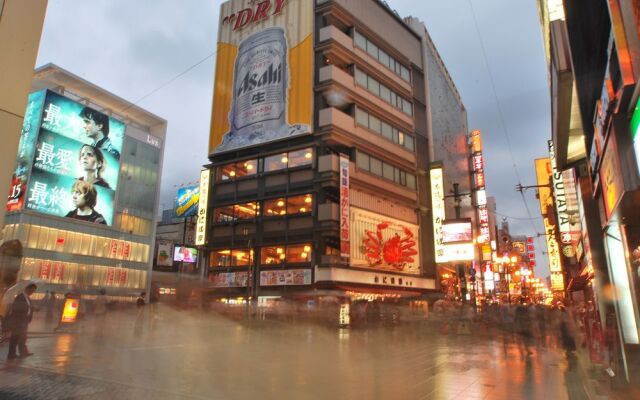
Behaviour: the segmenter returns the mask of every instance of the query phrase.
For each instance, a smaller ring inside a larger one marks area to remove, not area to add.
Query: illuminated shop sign
[[[156,261],[156,266],[164,266],[169,267],[173,266],[173,260],[172,256],[173,252],[173,243],[170,241],[158,240],[158,247]]]
[[[246,287],[248,280],[248,274],[247,270],[242,272],[216,273],[210,274],[208,279],[212,287]]]
[[[548,144],[550,161],[552,170],[553,194],[555,201],[556,208],[560,233],[566,232],[570,232],[569,221],[569,216],[567,212],[567,202],[565,192],[564,182],[562,174],[557,168],[554,145],[552,140],[548,140]]]
[[[188,187],[184,187],[179,189],[176,197],[175,206],[175,213],[176,217],[181,218],[197,215],[198,206],[200,194],[199,190],[199,186],[190,186]]]
[[[216,70],[212,116],[210,139],[210,152],[223,152],[310,133],[313,120],[313,77],[314,65],[313,30],[314,4],[313,0],[265,0],[261,1],[231,0],[221,4],[217,47]]]
[[[120,159],[125,131],[125,124],[105,114],[49,90],[30,94],[20,141],[16,168],[13,173],[7,208],[10,212],[23,207],[40,213],[100,224],[113,225],[114,200],[118,185]]]
[[[344,268],[323,268],[315,267],[314,278],[314,282],[341,282],[381,286],[426,289],[435,289],[435,281],[434,279],[380,272],[381,271],[366,271]]]
[[[477,153],[482,151],[481,134],[480,130],[473,130],[471,133],[472,147],[472,151],[473,153]]]
[[[445,220],[442,226],[443,243],[445,244],[463,242],[473,242],[473,237],[471,219],[465,220]]]
[[[633,140],[634,151],[636,156],[637,173],[640,174],[640,97],[637,103],[631,118],[631,132]]]
[[[475,172],[475,186],[478,187],[484,187],[485,185],[485,176],[483,170],[480,170]]]
[[[551,272],[560,272],[562,271],[559,246],[555,237],[555,225],[550,224],[549,218],[545,217],[544,220],[545,234],[546,238],[548,255],[549,263],[549,268]]]
[[[477,154],[473,156],[473,163],[474,171],[483,170],[484,168],[483,158],[482,154]]]
[[[445,256],[444,245],[442,235],[442,224],[445,218],[445,213],[443,173],[443,168],[439,166],[430,168],[430,177],[431,189],[434,238],[435,258],[436,263],[444,263],[448,261]]]
[[[603,156],[600,171],[600,178],[602,185],[603,196],[604,200],[607,219],[609,218],[621,197],[624,189],[624,183],[620,171],[619,161],[617,155],[617,147],[615,135],[612,135],[609,140],[606,151]]]
[[[293,269],[289,270],[276,270],[260,271],[260,285],[263,286],[307,285],[311,284],[311,269]]]
[[[472,241],[471,243],[449,244],[445,245],[445,255],[448,261],[469,261],[474,260],[475,256],[475,247]]]
[[[351,207],[352,222],[351,229],[351,265],[379,269],[384,269],[419,274],[420,266],[417,245],[419,238],[417,225],[384,216],[357,208]]]
[[[478,208],[479,222],[482,224],[488,224],[489,222],[489,215],[488,210],[486,206],[480,206]]]
[[[550,177],[552,173],[551,164],[549,158],[535,159],[535,165],[538,188],[538,192],[541,214],[543,215],[547,215],[548,206],[553,206],[553,199],[551,195],[551,188],[549,187],[550,181]]]
[[[476,191],[476,201],[478,206],[486,206],[487,202],[486,191],[483,189],[481,189]]]
[[[196,234],[195,245],[204,245],[206,242],[207,216],[208,194],[209,184],[210,170],[206,169],[201,171],[200,180],[200,188],[199,190],[200,194],[198,208],[198,214],[196,228]]]
[[[350,254],[350,224],[349,217],[350,219],[349,201],[350,203],[349,195],[350,185],[349,178],[349,159],[348,155],[342,154],[340,156],[340,239],[341,257],[348,258]]]

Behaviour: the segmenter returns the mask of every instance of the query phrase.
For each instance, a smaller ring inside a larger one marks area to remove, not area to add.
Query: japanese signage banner
[[[443,172],[443,168],[438,166],[430,169],[431,196],[432,198],[432,212],[434,236],[435,258],[436,263],[443,263],[447,262],[445,254],[443,239],[442,225],[445,219],[445,213]]]
[[[209,274],[209,282],[211,282],[213,287],[246,287],[248,280],[248,272],[244,271],[244,272],[217,273]]]
[[[28,98],[28,102],[20,137],[17,157],[16,168],[13,173],[6,209],[8,211],[15,211],[23,208],[27,187],[28,179],[34,155],[39,128],[46,90],[31,93]]]
[[[210,139],[210,152],[223,152],[296,136],[311,133],[313,120],[313,91],[314,51],[313,44],[314,0],[231,0],[221,4],[217,47],[216,70]]]
[[[617,147],[615,135],[611,135],[603,158],[600,170],[600,179],[602,183],[603,196],[607,219],[611,217],[611,215],[622,195],[624,190],[624,184],[617,154]]]
[[[204,245],[206,242],[207,215],[208,197],[209,184],[210,170],[206,169],[201,171],[200,182],[198,210],[196,228],[196,232],[195,245]]]
[[[46,91],[40,120],[37,129],[30,130],[29,134],[38,135],[34,146],[33,137],[22,136],[17,171],[23,169],[20,164],[25,161],[31,164],[31,171],[26,192],[22,193],[24,200],[14,200],[18,195],[8,201],[13,208],[24,201],[24,207],[41,213],[101,224],[111,225],[113,220],[115,194],[118,184],[120,158],[125,130],[124,124],[100,112],[51,91]],[[31,159],[19,160],[24,154],[22,150],[28,145],[33,146]]]
[[[563,244],[571,243],[571,227],[570,216],[568,206],[567,194],[565,188],[565,180],[563,174],[563,172],[558,170],[556,162],[555,151],[553,141],[549,140],[548,143],[549,152],[552,171],[553,195],[555,200],[557,215],[558,228],[561,238]],[[575,221],[578,222],[578,216],[575,214]],[[575,197],[575,186],[573,186],[574,190],[573,194]]]
[[[541,214],[546,216],[547,212],[548,206],[553,206],[553,199],[551,195],[551,188],[549,187],[550,181],[550,177],[552,173],[550,158],[535,159],[536,176],[537,180],[540,206]]]
[[[190,186],[188,187],[180,188],[177,193],[175,205],[175,213],[176,217],[181,218],[197,215],[198,206],[199,200],[200,195],[199,186]]]
[[[292,270],[278,270],[260,271],[260,286],[300,285],[307,285],[311,284],[311,269],[294,269]]]
[[[556,227],[549,222],[549,218],[545,217],[544,220],[545,233],[547,244],[547,248],[549,263],[549,268],[551,272],[561,272],[562,270],[560,255],[560,251],[558,243],[556,239]]]
[[[350,212],[349,205],[350,201],[349,196],[349,156],[342,154],[340,156],[340,237],[341,257],[348,258],[350,254]]]

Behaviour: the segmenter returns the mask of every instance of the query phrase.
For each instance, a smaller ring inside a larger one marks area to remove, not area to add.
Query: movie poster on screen
[[[14,211],[22,209],[26,195],[28,178],[32,163],[39,127],[46,90],[34,92],[29,95],[19,141],[15,170],[13,171],[6,209],[8,211]]]
[[[199,201],[200,195],[200,189],[199,184],[195,186],[180,188],[177,193],[175,205],[175,213],[176,217],[180,218],[184,218],[192,216],[197,215]]]
[[[34,146],[31,174],[26,194],[25,208],[46,214],[101,224],[112,225],[114,210],[114,198],[118,183],[120,160],[125,128],[123,123],[91,108],[53,92],[47,91],[42,110],[37,139]]]
[[[310,133],[313,125],[313,67],[314,63],[313,32],[314,0],[231,0],[221,4],[217,48],[216,69],[209,152],[223,152]]]

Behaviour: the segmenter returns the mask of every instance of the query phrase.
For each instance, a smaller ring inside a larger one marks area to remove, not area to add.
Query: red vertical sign
[[[340,239],[341,243],[340,248],[342,257],[347,258],[350,256],[350,224],[349,217],[350,219],[349,204],[349,157],[342,153],[340,156]]]

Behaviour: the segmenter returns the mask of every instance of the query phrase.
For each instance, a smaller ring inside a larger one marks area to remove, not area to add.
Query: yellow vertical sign
[[[206,242],[207,217],[208,197],[210,170],[206,169],[201,171],[200,184],[200,191],[196,228],[196,235],[195,244],[199,246],[204,245]]]

